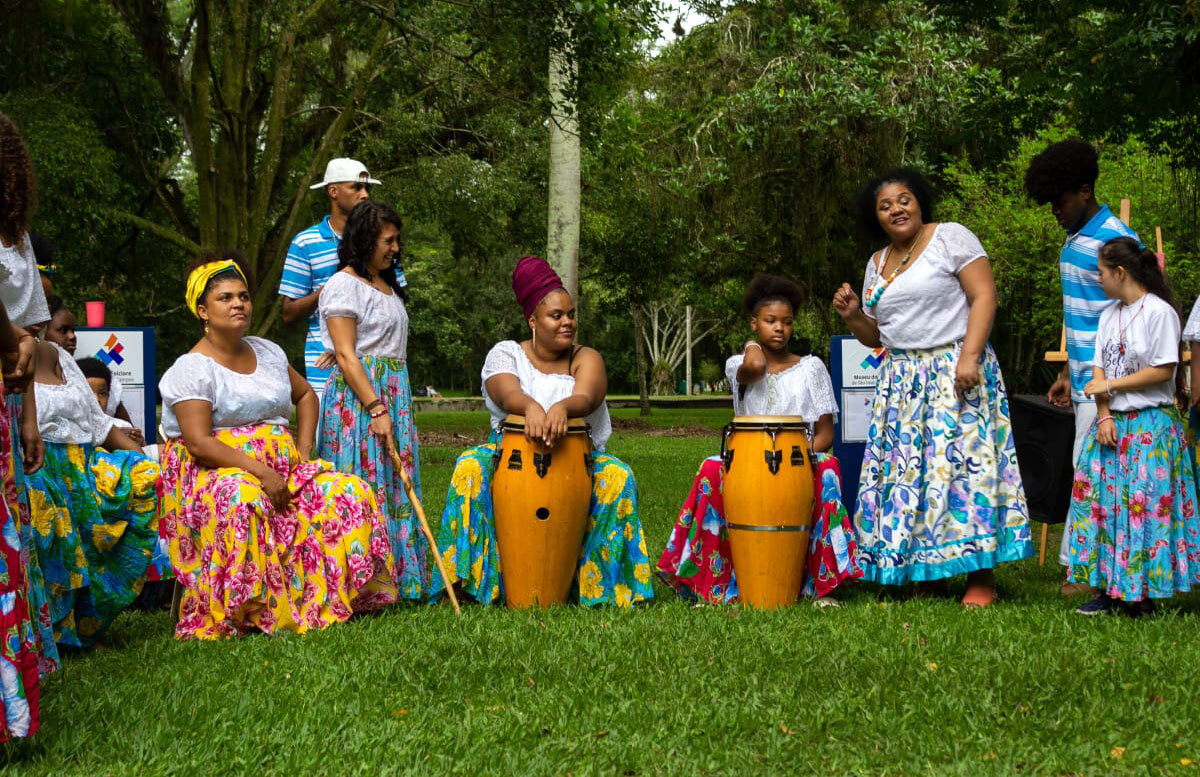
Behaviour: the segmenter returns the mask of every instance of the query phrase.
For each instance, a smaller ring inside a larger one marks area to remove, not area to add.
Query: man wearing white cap
[[[317,309],[321,288],[337,269],[338,261],[337,252],[349,213],[360,202],[369,198],[369,186],[381,183],[370,176],[362,162],[347,158],[335,158],[328,163],[323,180],[313,185],[309,189],[324,189],[330,201],[330,213],[318,223],[298,233],[291,243],[286,258],[279,289],[283,298],[283,319],[286,324],[307,318],[308,328],[305,346],[306,377],[320,399],[330,370],[317,368],[314,364],[324,351],[321,339]]]

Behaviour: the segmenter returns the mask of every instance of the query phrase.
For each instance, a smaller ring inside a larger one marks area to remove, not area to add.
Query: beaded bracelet
[[[1106,421],[1115,421],[1113,415],[1107,415],[1097,419],[1097,426],[1102,423]]]
[[[370,419],[373,420],[379,417],[383,416],[387,414],[387,409],[382,407],[378,412],[372,413],[369,416]]]

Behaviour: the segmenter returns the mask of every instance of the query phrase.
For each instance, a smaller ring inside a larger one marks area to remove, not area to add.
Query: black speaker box
[[[1072,452],[1074,437],[1074,413],[1070,406],[1063,408],[1049,403],[1044,395],[1014,395],[1009,399],[1014,443],[1031,518],[1044,523],[1064,523],[1068,512],[1073,478]]]

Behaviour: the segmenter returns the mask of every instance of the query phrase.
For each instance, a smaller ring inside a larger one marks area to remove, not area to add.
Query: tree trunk
[[[576,71],[575,62],[567,49],[568,43],[564,42],[561,47],[551,50],[549,69],[549,89],[551,105],[549,148],[547,259],[560,275],[567,291],[577,300],[580,221],[580,144],[577,109],[573,93]],[[563,16],[559,16],[560,31],[569,39],[569,21]]]
[[[632,307],[635,331],[636,355],[636,361],[639,380],[640,416],[650,415],[649,391],[647,375],[647,364],[645,348],[645,321],[641,303],[635,303]]]

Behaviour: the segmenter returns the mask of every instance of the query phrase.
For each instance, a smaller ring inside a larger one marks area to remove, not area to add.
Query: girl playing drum
[[[814,474],[814,523],[804,592],[822,606],[838,604],[829,594],[843,582],[862,576],[854,561],[855,545],[853,530],[841,500],[839,467],[836,458],[827,452],[833,441],[833,418],[838,411],[829,374],[819,357],[795,354],[789,348],[795,311],[802,299],[802,290],[792,280],[760,273],[750,282],[743,304],[756,338],[745,343],[742,353],[729,358],[725,370],[732,390],[735,415],[758,415],[799,416],[813,424]],[[717,455],[704,460],[657,565],[661,577],[684,596],[694,596],[710,603],[730,602],[738,598],[737,580],[732,566],[722,493],[722,463]]]

